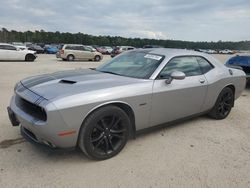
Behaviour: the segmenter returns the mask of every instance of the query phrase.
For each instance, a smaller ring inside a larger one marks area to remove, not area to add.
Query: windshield
[[[120,75],[123,76],[138,78],[148,79],[156,69],[162,61],[165,58],[161,55],[156,55],[143,52],[133,51],[125,53],[124,53],[120,55],[108,62],[102,65],[96,69],[97,71]]]

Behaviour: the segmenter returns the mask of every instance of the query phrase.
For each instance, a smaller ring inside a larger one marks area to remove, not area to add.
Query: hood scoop
[[[76,81],[68,80],[63,79],[59,81],[59,83],[66,84],[73,84],[78,83]]]

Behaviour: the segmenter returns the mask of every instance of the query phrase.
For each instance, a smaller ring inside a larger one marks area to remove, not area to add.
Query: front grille
[[[16,105],[25,112],[30,115],[37,119],[44,121],[48,120],[47,119],[47,115],[44,109],[41,107],[28,101],[25,99],[17,95],[16,96]]]

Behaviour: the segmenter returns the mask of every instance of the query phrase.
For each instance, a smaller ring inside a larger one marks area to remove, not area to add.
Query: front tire
[[[99,109],[95,111],[87,117],[82,126],[79,134],[78,145],[83,152],[90,158],[97,160],[103,160],[108,159],[116,155],[123,149],[126,144],[128,139],[130,122],[128,115],[124,111],[118,107],[114,106],[107,106]]]
[[[101,59],[102,58],[98,55],[97,54],[94,58],[95,61],[99,62]]]
[[[75,57],[72,55],[68,55],[67,57],[67,61],[74,61]]]
[[[31,62],[35,60],[35,56],[32,54],[27,54],[25,57],[25,61],[27,61]]]
[[[225,119],[229,114],[234,104],[234,93],[232,89],[228,87],[227,87],[223,89],[219,95],[215,104],[215,105],[211,111],[210,110],[209,116],[213,118],[218,120]]]

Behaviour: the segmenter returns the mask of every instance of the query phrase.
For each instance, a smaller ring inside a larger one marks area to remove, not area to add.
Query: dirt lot
[[[21,138],[19,131],[19,127],[12,127],[8,119],[6,109],[9,103],[15,83],[21,79],[27,76],[83,67],[95,67],[101,63],[93,62],[76,62],[70,63],[57,60],[54,55],[39,55],[38,59],[34,62],[0,62],[1,69],[0,80],[0,187],[87,187],[184,187],[241,187],[243,188],[250,187],[250,143],[250,86],[246,89],[240,98],[236,101],[235,106],[227,119],[220,121],[216,121],[205,117],[201,117],[184,122],[180,124],[155,131],[147,134],[141,135],[135,140],[130,140],[122,152],[117,156],[109,160],[97,162],[89,160],[79,151],[65,152],[53,152],[38,148],[32,145]],[[230,57],[227,56],[217,55],[223,62]]]

